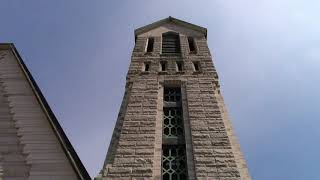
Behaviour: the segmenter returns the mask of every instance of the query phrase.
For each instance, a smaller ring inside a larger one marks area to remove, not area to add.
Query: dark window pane
[[[168,107],[170,108],[164,108],[163,123],[163,137],[166,138],[171,138],[184,139],[183,122],[182,118],[183,119],[180,108],[172,107]]]
[[[193,62],[194,70],[195,71],[200,71],[200,63],[198,62]]]
[[[165,88],[164,93],[164,101],[169,102],[179,102],[181,99],[181,92],[180,88]]]
[[[185,145],[163,145],[162,150],[163,151],[162,156],[162,175],[163,179],[168,179],[173,180],[171,179],[183,180],[187,180],[187,162],[185,154]],[[182,155],[175,153],[179,151],[184,151],[184,153],[181,153]]]
[[[164,174],[163,176],[163,180],[170,180],[170,178],[169,174]]]
[[[144,71],[149,71],[150,69],[150,63],[144,63]]]
[[[183,70],[183,66],[182,62],[176,62],[176,65],[177,71],[182,71]]]
[[[161,67],[161,71],[166,71],[167,62],[163,61],[161,63],[160,61]]]
[[[150,37],[149,39],[148,37],[147,51],[148,52],[152,52],[153,51],[154,43],[154,38]]]
[[[188,37],[188,39],[189,49],[191,53],[194,52],[192,53],[196,52],[195,43],[193,37]]]

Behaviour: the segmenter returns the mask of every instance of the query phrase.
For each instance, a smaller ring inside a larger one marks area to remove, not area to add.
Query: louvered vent
[[[162,54],[165,55],[176,55],[180,54],[180,43],[179,36],[178,34],[170,33],[165,33],[167,34],[163,34],[162,39]]]

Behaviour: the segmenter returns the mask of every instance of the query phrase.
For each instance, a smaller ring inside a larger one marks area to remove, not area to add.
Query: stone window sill
[[[142,75],[149,74],[150,74],[150,71],[142,71],[140,74]]]
[[[185,74],[185,71],[176,71],[176,74]]]
[[[161,71],[157,73],[160,75],[165,75],[169,73],[166,71]]]
[[[193,74],[201,74],[203,72],[201,71],[194,71]]]

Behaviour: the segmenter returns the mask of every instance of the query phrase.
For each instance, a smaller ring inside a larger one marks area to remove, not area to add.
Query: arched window
[[[165,55],[175,55],[180,53],[180,43],[179,34],[173,32],[170,32],[162,34],[162,54]]]

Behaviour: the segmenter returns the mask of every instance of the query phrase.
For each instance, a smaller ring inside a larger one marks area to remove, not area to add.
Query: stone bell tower
[[[188,179],[251,180],[247,167],[232,129],[224,104],[220,89],[218,78],[207,44],[207,29],[173,18],[167,18],[135,30],[135,45],[127,77],[124,97],[122,103],[105,162],[101,171],[96,179],[143,179],[184,180]]]

